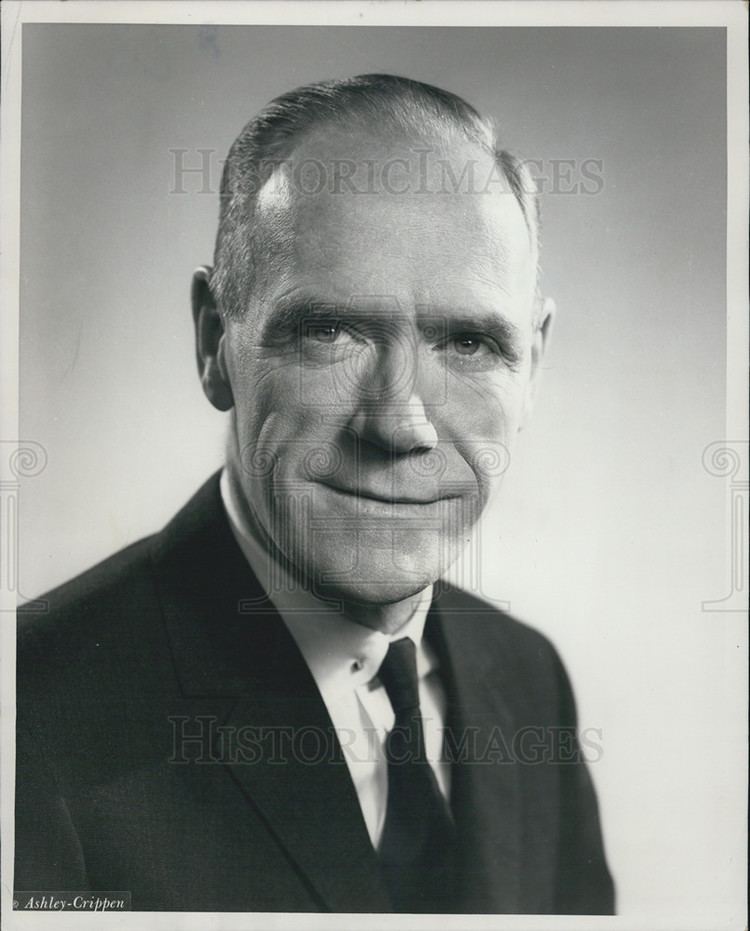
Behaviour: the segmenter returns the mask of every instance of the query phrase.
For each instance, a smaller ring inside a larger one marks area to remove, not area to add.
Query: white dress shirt
[[[426,754],[445,799],[449,798],[450,768],[443,758],[443,735],[446,699],[437,671],[437,658],[422,635],[432,596],[432,586],[425,589],[414,613],[405,625],[391,635],[372,630],[348,619],[333,606],[325,603],[297,585],[254,535],[245,518],[226,468],[220,479],[221,496],[235,537],[253,572],[294,638],[312,674],[338,736],[372,844],[377,847],[382,835],[386,813],[388,781],[384,742],[394,723],[394,713],[385,690],[376,676],[391,641],[407,636],[416,644],[421,713],[423,718]]]

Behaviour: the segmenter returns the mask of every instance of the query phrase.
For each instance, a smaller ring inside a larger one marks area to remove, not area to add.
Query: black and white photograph
[[[2,919],[8,928],[73,927],[81,911],[92,928],[523,928],[741,931],[747,924],[748,299],[747,20],[743,2],[235,2],[44,2],[7,2],[3,8],[2,437],[0,441],[2,648]]]

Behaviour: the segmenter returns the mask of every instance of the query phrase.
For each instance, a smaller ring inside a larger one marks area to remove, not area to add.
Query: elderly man
[[[23,617],[19,642],[16,889],[128,891],[134,909],[261,911],[611,913],[614,893],[602,846],[595,795],[578,746],[574,703],[567,677],[551,644],[531,629],[441,581],[491,498],[531,409],[553,307],[537,295],[537,220],[531,182],[519,161],[498,148],[491,127],[463,100],[435,87],[388,75],[369,75],[300,88],[273,101],[239,134],[225,165],[214,267],[196,271],[192,295],[198,365],[204,392],[216,409],[232,412],[225,465],[159,534],[137,543],[47,596],[49,614]]]

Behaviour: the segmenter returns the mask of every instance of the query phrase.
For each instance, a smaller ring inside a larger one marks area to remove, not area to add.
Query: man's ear
[[[542,362],[549,347],[551,329],[556,311],[556,305],[551,298],[540,299],[541,303],[535,313],[535,327],[532,339],[531,362],[531,367],[524,400],[521,428],[527,423],[531,416],[541,376]]]
[[[226,348],[226,334],[223,320],[210,287],[212,269],[207,266],[201,266],[194,272],[191,291],[192,310],[195,332],[197,364],[203,390],[212,405],[222,412],[231,409],[234,404],[232,391],[228,376],[225,356]]]

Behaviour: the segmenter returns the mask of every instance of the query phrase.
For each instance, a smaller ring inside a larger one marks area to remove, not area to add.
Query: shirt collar
[[[225,467],[220,478],[221,497],[235,538],[256,577],[286,624],[304,657],[321,691],[330,693],[366,685],[375,677],[392,640],[410,637],[417,647],[417,670],[420,677],[426,676],[436,665],[432,654],[422,648],[423,632],[432,597],[432,585],[425,589],[414,613],[407,623],[392,635],[369,629],[344,617],[335,603],[323,601],[304,588],[267,550],[249,527],[238,498],[238,493]]]

